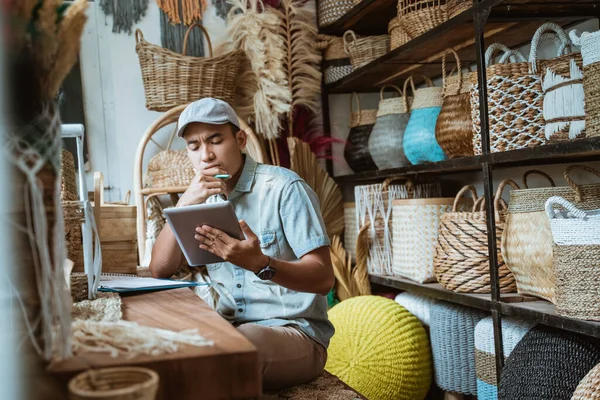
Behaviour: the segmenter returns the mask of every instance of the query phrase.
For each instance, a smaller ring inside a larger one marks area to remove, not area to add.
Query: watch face
[[[266,267],[258,273],[258,277],[263,280],[268,280],[272,279],[275,273],[275,270],[269,267]]]

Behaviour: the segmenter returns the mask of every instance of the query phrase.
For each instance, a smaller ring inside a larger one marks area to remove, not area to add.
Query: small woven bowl
[[[118,400],[154,400],[158,389],[159,379],[158,374],[154,371],[146,368],[134,367],[116,367],[91,370],[81,373],[70,380],[68,387],[71,400],[105,399]]]

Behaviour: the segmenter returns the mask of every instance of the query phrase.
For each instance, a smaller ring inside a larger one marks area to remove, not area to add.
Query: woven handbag
[[[552,237],[549,221],[545,212],[545,201],[552,196],[560,196],[570,201],[575,201],[578,207],[586,210],[600,208],[600,183],[580,185],[575,183],[570,176],[573,171],[581,170],[589,172],[600,177],[600,172],[587,166],[579,165],[572,165],[565,170],[564,177],[570,186],[555,187],[551,178],[543,172],[534,170],[526,172],[523,177],[523,189],[511,191],[509,207],[501,243],[501,252],[507,266],[514,276],[516,281],[518,293],[524,295],[532,295],[555,303],[555,277],[553,264]],[[529,188],[527,178],[532,174],[545,176],[549,181],[551,187]]]
[[[359,95],[353,92],[350,98],[350,129],[344,150],[344,157],[350,168],[355,172],[359,172],[375,170],[378,169],[369,151],[369,139],[376,120],[376,116],[377,110],[373,109],[365,110],[361,110]],[[358,111],[353,111],[353,99],[356,99]]]
[[[384,35],[361,37],[357,37],[353,31],[349,30],[344,33],[343,39],[345,52],[349,55],[354,70],[355,70],[386,54],[389,50],[390,46],[390,35]]]
[[[433,86],[432,80],[426,79],[428,87],[416,89],[411,75],[404,84],[404,92],[410,81],[414,95],[414,99],[411,108],[411,114],[404,135],[404,151],[407,158],[413,165],[420,164],[426,162],[436,162],[448,159],[440,147],[436,140],[435,133],[436,122],[441,109],[443,100],[442,95],[442,88]]]
[[[324,27],[330,25],[336,21],[348,12],[354,5],[354,0],[318,0],[318,21],[319,27]]]
[[[317,47],[324,51],[322,66],[325,84],[330,84],[337,81],[350,74],[353,70],[348,53],[347,55],[344,49],[343,40],[341,37],[336,37],[323,35],[319,35],[319,42],[317,42]]]
[[[537,75],[531,73],[529,64],[519,52],[512,50],[501,44],[495,43],[488,47],[485,57],[487,66],[486,71],[487,82],[490,146],[491,153],[500,152],[538,146],[546,143],[542,110],[543,102],[543,96],[540,79]],[[481,140],[481,131],[479,109],[479,98],[477,76],[472,74],[471,97],[471,108],[474,134],[473,139],[473,149],[475,155],[482,155]],[[491,64],[497,52],[505,52],[498,64]],[[513,58],[519,62],[508,62]]]
[[[537,53],[542,35],[550,30],[558,37],[559,53],[568,52],[571,48],[571,42],[561,27],[555,23],[549,22],[540,26],[533,36],[529,60],[532,73],[540,75],[541,79],[541,86],[544,94],[543,101],[543,115],[545,122],[545,136],[548,141],[559,141],[570,140],[585,137],[585,120],[582,54],[574,51],[549,60],[537,60]]]
[[[573,318],[588,320],[600,321],[600,209],[586,211],[578,208],[572,203],[559,196],[553,196],[546,201],[546,213],[549,219],[554,243],[554,268],[556,276],[556,310],[557,314]]]
[[[381,88],[379,106],[377,112],[377,118],[369,140],[369,150],[377,167],[381,169],[397,168],[410,165],[409,160],[404,156],[403,143],[404,133],[410,116],[409,101],[397,86],[387,85]],[[384,99],[383,94],[386,87],[390,87],[394,89],[399,93],[399,97]]]
[[[390,36],[390,45],[391,51],[399,47],[413,39],[409,36],[406,30],[402,26],[400,22],[400,17],[396,17],[391,19],[388,25],[388,32]]]
[[[581,47],[583,71],[583,86],[585,97],[585,113],[586,137],[592,137],[600,136],[600,31],[590,33],[585,32],[578,38],[575,32],[571,30],[570,36],[574,44]]]
[[[442,215],[434,264],[435,274],[438,281],[444,288],[457,292],[466,293],[491,293],[491,288],[486,216],[483,197],[475,201],[472,212],[457,212],[457,205],[460,198],[469,189],[476,198],[476,194],[472,186],[465,186],[457,195],[451,212]],[[503,189],[508,185],[516,189],[520,188],[514,181],[507,179],[500,183],[496,192],[494,202],[496,225],[497,245],[499,249],[506,215],[506,205],[502,198]],[[498,259],[498,270],[499,284],[501,293],[510,293],[516,291],[516,284],[513,276],[506,266],[500,253]]]
[[[572,400],[600,400],[600,364],[597,364],[581,381],[578,385],[571,399]]]
[[[235,92],[235,84],[241,62],[244,55],[243,50],[237,50],[213,57],[212,46],[209,35],[201,25],[193,23],[185,34],[182,55],[147,42],[144,38],[140,28],[135,31],[136,49],[140,64],[146,99],[146,108],[155,111],[166,111],[174,107],[206,97],[214,97],[233,104]],[[200,28],[206,37],[210,56],[202,58],[198,57],[186,56],[187,41],[193,28]]]
[[[448,49],[442,58],[443,101],[440,113],[437,119],[435,131],[436,140],[443,151],[449,158],[455,158],[473,155],[473,125],[471,117],[470,90],[471,83],[470,80],[471,72],[463,73],[459,56],[453,49]],[[453,54],[456,60],[457,64],[456,70],[457,74],[446,78],[446,55],[449,53]]]
[[[436,27],[444,22],[448,19],[446,4],[446,0],[398,0],[397,11],[401,26],[411,38],[415,38]]]

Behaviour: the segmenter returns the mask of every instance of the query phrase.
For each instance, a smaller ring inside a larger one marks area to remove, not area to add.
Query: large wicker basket
[[[357,37],[353,31],[350,30],[345,32],[343,37],[344,43],[344,48],[347,54],[349,54],[353,69],[355,70],[386,54],[389,50],[390,46],[390,35],[384,35],[361,37]]]
[[[397,6],[400,23],[404,30],[411,38],[415,38],[436,27],[444,22],[448,19],[446,4],[446,0],[398,0]]]
[[[136,51],[139,58],[146,99],[146,106],[149,110],[158,111],[166,111],[174,107],[206,97],[215,97],[232,104],[234,100],[235,84],[243,54],[240,50],[213,57],[211,44],[209,35],[201,25],[193,24],[187,31],[184,39],[183,54],[179,54],[148,42],[144,38],[141,30],[137,29],[135,34],[136,40]],[[210,56],[205,58],[186,56],[187,40],[191,31],[195,27],[200,28],[205,34],[209,47]]]
[[[585,97],[586,130],[588,137],[593,137],[600,136],[600,31],[590,33],[585,32],[578,38],[575,31],[570,31],[571,38],[576,45],[580,45],[583,61],[583,82]]]

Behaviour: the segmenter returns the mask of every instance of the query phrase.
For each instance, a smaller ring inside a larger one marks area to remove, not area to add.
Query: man
[[[326,349],[335,330],[327,318],[327,294],[335,282],[329,252],[329,241],[315,194],[298,175],[288,169],[256,163],[251,157],[242,153],[247,141],[246,133],[239,128],[238,118],[229,104],[213,98],[206,98],[189,104],[179,118],[178,136],[185,138],[188,156],[198,173],[178,202],[177,207],[228,200],[232,203],[246,240],[237,240],[212,227],[198,226],[196,237],[199,247],[221,257],[225,262],[206,265],[213,286],[219,291],[217,310],[257,347],[260,357],[264,389],[275,389],[293,386],[312,380],[322,373],[327,357]],[[154,277],[169,277],[177,271],[183,256],[170,227],[166,224],[153,247],[150,269]],[[214,177],[223,174],[228,174],[230,179],[225,180]]]

